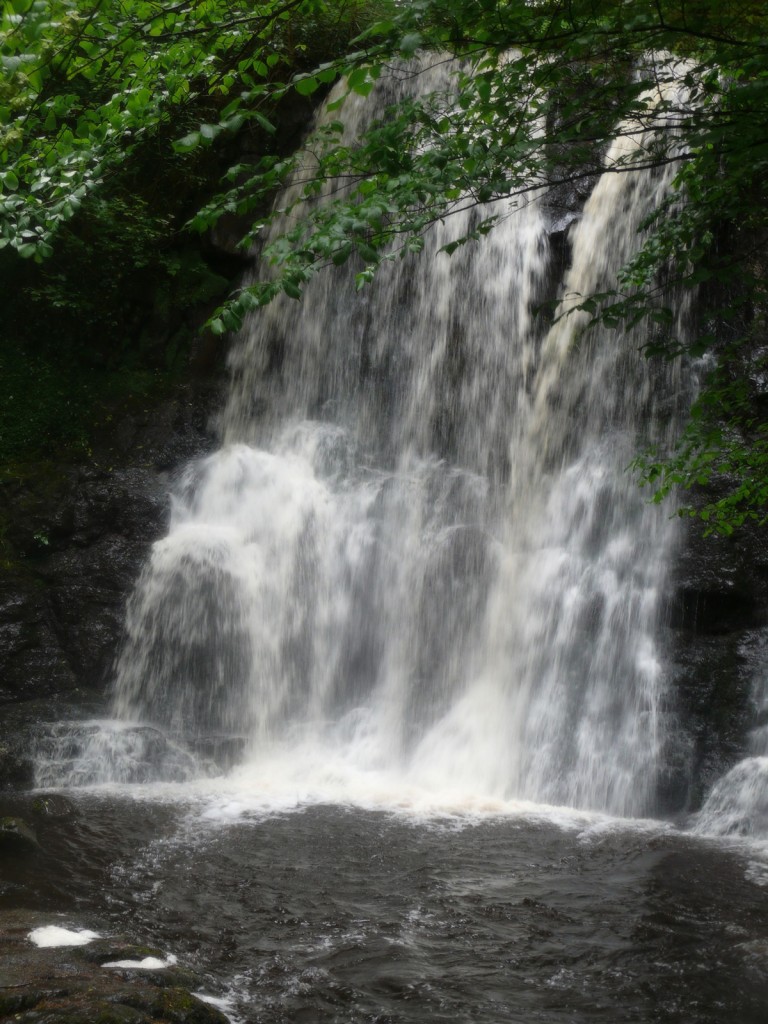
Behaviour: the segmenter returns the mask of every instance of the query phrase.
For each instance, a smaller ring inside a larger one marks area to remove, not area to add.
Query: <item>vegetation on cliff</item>
[[[210,300],[225,287],[192,240],[237,217],[243,250],[257,243],[275,215],[268,204],[277,187],[301,167],[306,215],[290,233],[261,253],[273,270],[230,297],[208,320],[212,333],[235,330],[245,314],[283,292],[297,299],[307,279],[325,267],[354,259],[362,288],[382,262],[419,249],[429,226],[471,203],[481,212],[471,236],[453,238],[444,255],[478,240],[530,193],[544,186],[673,163],[674,190],[645,226],[644,247],[609,291],[576,298],[573,307],[617,329],[647,321],[648,356],[698,360],[704,384],[676,453],[648,453],[639,460],[641,474],[661,498],[673,488],[720,482],[717,492],[689,509],[724,534],[748,520],[766,520],[768,428],[761,411],[766,378],[764,251],[768,234],[764,184],[768,152],[768,13],[755,0],[413,0],[409,3],[272,0],[266,3],[182,0],[174,5],[110,0],[5,0],[0,55],[7,74],[0,93],[0,244],[6,255],[0,274],[19,274],[20,260],[39,261],[31,293],[39,296],[42,324],[50,308],[70,308],[75,326],[104,311],[73,291],[69,277],[50,278],[57,256],[93,236],[120,267],[142,261],[165,304],[190,303],[183,289],[193,286]],[[287,103],[314,96],[340,78],[350,93],[366,96],[386,65],[414,57],[418,50],[455,63],[451,91],[396,103],[353,149],[342,142],[343,96],[337,100],[337,117],[304,150],[293,154],[281,129]],[[135,325],[105,352],[121,365],[139,357]],[[324,179],[341,175],[347,184],[330,205],[311,206]],[[693,291],[699,313],[683,333],[674,303]],[[133,305],[128,293],[118,288],[109,306]],[[628,143],[608,161],[606,155],[617,137]],[[89,343],[71,345],[76,352],[106,351]]]
[[[276,88],[278,83],[342,50],[362,26],[359,2],[174,3],[61,0],[9,0],[0,5],[0,257],[4,317],[0,318],[0,373],[5,384],[5,401],[0,409],[0,463],[6,465],[64,451],[87,454],[95,425],[109,416],[115,403],[155,397],[188,368],[191,348],[210,361],[211,345],[199,342],[198,331],[243,268],[244,258],[190,229],[186,223],[218,187],[221,176],[234,162],[290,151],[296,146],[313,108],[310,99]],[[260,83],[271,86],[237,118],[227,115],[226,105]],[[176,142],[196,130],[204,142],[193,150]]]

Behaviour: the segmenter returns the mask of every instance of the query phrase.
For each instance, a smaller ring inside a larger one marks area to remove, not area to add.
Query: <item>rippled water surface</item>
[[[81,795],[77,822],[51,829],[45,837],[46,862],[4,880],[0,906],[33,905],[82,925],[157,945],[204,974],[207,994],[225,998],[229,1016],[242,1022],[331,1022],[510,1021],[518,1024],[639,1021],[763,1024],[768,1008],[768,894],[755,853],[679,834],[659,824],[608,821],[556,823],[546,817],[417,820],[395,814],[318,805],[275,816],[212,822],[178,806]]]

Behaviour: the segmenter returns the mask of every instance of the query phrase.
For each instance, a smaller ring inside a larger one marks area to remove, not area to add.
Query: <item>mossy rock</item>
[[[0,789],[12,789],[16,790],[30,788],[34,781],[34,767],[31,759],[7,742],[0,740]]]
[[[33,1011],[32,1014],[17,1018],[18,1024],[155,1024],[152,1018],[145,1013],[127,1005],[102,1002],[95,1003],[88,1001],[79,1006],[75,1005],[47,1010],[41,1012]]]
[[[44,995],[41,991],[35,990],[29,990],[21,992],[14,992],[8,990],[4,991],[0,991],[0,1017],[10,1016],[36,1007],[43,999]]]
[[[29,825],[21,818],[8,816],[0,819],[0,855],[12,855],[27,854],[37,852],[40,847],[35,833]]]
[[[133,1007],[120,1003],[119,1004],[107,1005],[100,1007],[96,1016],[90,1018],[94,1024],[148,1024],[149,1018],[142,1012]]]
[[[34,1009],[26,1013],[17,1014],[13,1017],[15,1024],[155,1024],[152,1018],[139,1010],[123,1004],[112,1004],[105,1002],[93,1002],[88,1000],[79,1005],[74,1004],[69,1006],[39,1009]]]
[[[166,955],[162,951],[156,948],[113,939],[103,939],[92,943],[82,949],[82,959],[90,963],[101,965],[111,962],[124,960],[139,961],[149,957],[164,960]],[[149,973],[141,971],[142,975]]]
[[[184,989],[174,988],[163,991],[160,1001],[160,1014],[175,1024],[228,1024],[226,1016],[214,1007],[202,1001]]]
[[[40,820],[57,822],[74,819],[77,815],[77,810],[74,804],[65,797],[59,794],[41,794],[33,799],[31,806],[32,813]]]
[[[173,1024],[229,1024],[228,1019],[221,1011],[197,998],[184,988],[176,987],[157,992],[150,998],[139,994],[124,999],[132,1006],[150,1013],[152,1018]]]
[[[176,965],[170,965],[162,970],[154,970],[143,972],[147,975],[146,980],[156,988],[186,988],[191,989],[198,986],[198,978],[192,970]]]

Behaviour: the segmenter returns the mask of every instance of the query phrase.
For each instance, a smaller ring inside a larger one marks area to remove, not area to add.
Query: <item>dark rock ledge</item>
[[[140,961],[148,957],[164,958],[162,951],[129,943],[118,938],[100,938],[82,946],[38,948],[28,938],[31,928],[64,922],[69,927],[78,927],[69,919],[52,921],[51,916],[27,910],[16,910],[2,914],[0,921],[0,1020],[18,1024],[227,1024],[227,1017],[217,1009],[193,995],[190,990],[199,987],[199,981],[193,973],[179,966],[154,969],[103,967],[106,963],[125,960]]]
[[[37,927],[58,926],[74,932],[95,927],[93,921],[82,922],[76,907],[66,911],[55,897],[56,870],[67,871],[61,858],[70,838],[77,833],[79,808],[67,797],[59,793],[0,793],[0,1020],[22,1024],[226,1024],[226,1015],[192,994],[206,984],[193,972],[170,962],[166,951],[145,946],[124,936],[104,934],[84,945],[37,947],[28,936]],[[119,961],[143,961],[150,956],[169,965],[152,969],[137,966],[109,967],[103,965]]]
[[[79,464],[39,464],[0,474],[0,793],[24,790],[34,785],[32,755],[36,733],[42,723],[99,717],[108,714],[106,694],[122,637],[125,604],[152,543],[166,533],[170,492],[176,474],[192,459],[209,452],[216,441],[208,428],[209,411],[218,403],[218,381],[179,385],[160,402],[126,401],[113,409],[113,415],[93,441],[90,457]]]

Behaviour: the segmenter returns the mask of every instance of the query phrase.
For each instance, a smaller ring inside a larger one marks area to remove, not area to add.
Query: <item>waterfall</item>
[[[222,449],[188,467],[173,495],[169,535],[156,544],[128,608],[128,641],[119,661],[114,701],[116,718],[145,723],[193,744],[212,736],[240,737],[245,763],[322,782],[323,773],[355,772],[423,788],[570,805],[628,815],[651,813],[667,735],[664,656],[657,639],[667,566],[677,533],[668,511],[649,506],[626,467],[640,445],[675,429],[681,385],[672,366],[652,366],[638,354],[642,336],[584,329],[586,314],[573,313],[548,326],[537,307],[552,295],[554,257],[550,240],[563,215],[544,188],[506,214],[486,239],[447,256],[439,247],[475,227],[483,211],[467,210],[430,230],[424,253],[386,264],[370,287],[355,293],[352,267],[314,278],[300,304],[285,298],[252,315],[233,348],[231,389],[220,419]],[[606,287],[639,244],[639,226],[669,188],[669,171],[600,176],[568,238],[571,262],[559,292],[584,295]],[[421,76],[391,75],[366,102],[350,96],[344,110],[347,135],[406,90],[450,88],[450,68],[443,66]]]
[[[764,652],[760,666],[755,672],[752,681],[752,703],[755,714],[755,722],[747,737],[745,756],[715,783],[699,813],[695,816],[693,828],[699,834],[724,836],[733,835],[751,836],[764,840],[768,838],[768,674],[766,670]]]

